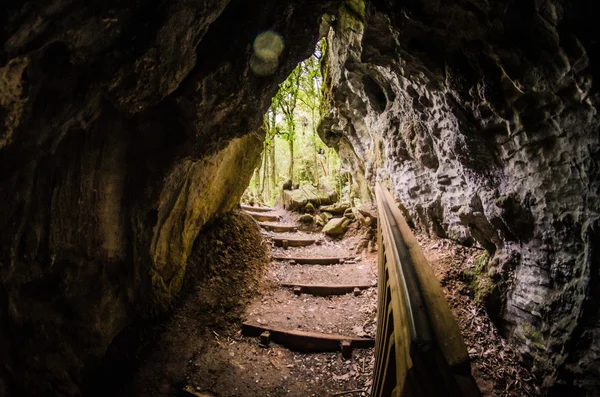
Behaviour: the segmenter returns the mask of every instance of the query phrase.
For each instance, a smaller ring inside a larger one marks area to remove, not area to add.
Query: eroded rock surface
[[[180,289],[193,243],[203,225],[216,214],[227,211],[239,202],[262,148],[261,119],[278,87],[300,60],[309,56],[317,40],[321,15],[333,2],[225,1],[147,1],[95,2],[60,0],[37,2],[5,1],[0,8],[0,252],[0,395],[80,395],[80,385],[122,328],[138,317],[149,318],[167,309]],[[271,76],[256,76],[249,67],[254,37],[265,30],[275,30],[287,43]]]
[[[411,221],[420,223],[432,234],[468,243],[474,240],[494,255],[489,272],[499,286],[495,317],[505,333],[544,377],[544,384],[556,392],[591,393],[600,389],[600,313],[596,303],[599,297],[600,157],[598,103],[598,27],[590,4],[570,1],[520,2],[372,2],[366,7],[359,1],[347,1],[335,17],[328,38],[326,79],[329,113],[320,127],[320,136],[338,151],[359,185],[363,203],[373,200],[371,188],[377,179],[391,187]]]

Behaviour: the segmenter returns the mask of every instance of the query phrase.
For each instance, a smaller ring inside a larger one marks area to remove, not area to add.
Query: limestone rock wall
[[[80,384],[94,368],[110,342],[130,321],[164,312],[181,287],[191,248],[200,229],[213,215],[230,210],[239,200],[262,150],[261,121],[273,95],[295,65],[310,54],[316,43],[321,16],[333,2],[229,1],[225,0],[156,2],[143,0],[95,2],[75,0],[29,1],[7,1],[0,6],[0,218],[0,395],[80,395]],[[257,77],[249,67],[254,36],[265,30],[275,30],[287,43],[275,74]]]
[[[398,2],[375,1],[365,6],[361,1],[347,1],[334,17],[328,39],[325,74],[328,114],[320,127],[320,135],[330,146],[335,147],[359,183],[363,202],[372,200],[372,187],[377,179],[391,188],[408,214],[431,233],[469,243],[475,240],[493,255],[488,271],[497,288],[490,309],[504,332],[544,378],[544,384],[556,393],[592,393],[600,388],[600,314],[597,303],[600,296],[599,232],[600,222],[600,148],[598,106],[598,27],[591,8],[585,2],[549,1],[428,2],[419,0]]]

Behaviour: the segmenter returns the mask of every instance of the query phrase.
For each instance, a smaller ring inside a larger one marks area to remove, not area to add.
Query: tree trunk
[[[317,153],[316,134],[314,130],[313,131],[313,150],[314,178],[314,186],[318,185],[319,178],[318,177],[318,170],[317,157]]]
[[[271,147],[270,155],[271,155],[270,159],[271,173],[271,178],[272,192],[276,190],[277,190],[278,186],[277,185],[276,168],[275,157],[275,140],[273,136]]]
[[[258,186],[260,181],[260,167],[256,167],[254,173],[253,180],[254,184],[253,188],[254,194],[254,198],[255,200],[258,196],[258,192],[259,190]]]
[[[293,172],[294,168],[294,142],[293,138],[288,140],[289,145],[290,157],[290,161],[289,165],[288,174],[289,179],[293,182],[294,180],[294,176]]]
[[[313,149],[314,181],[314,185],[318,187],[319,179],[318,175],[317,152],[317,136],[316,125],[315,108],[311,106],[311,116],[312,136]]]
[[[262,162],[261,169],[262,167],[262,180],[260,192],[264,202],[265,179],[266,167],[267,156],[266,151],[267,151],[267,147],[266,142],[263,147]]]

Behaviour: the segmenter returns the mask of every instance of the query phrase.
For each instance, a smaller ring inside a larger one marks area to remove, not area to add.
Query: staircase
[[[351,358],[354,349],[374,348],[375,319],[377,270],[375,263],[365,263],[362,257],[356,255],[353,244],[345,240],[331,241],[318,232],[302,231],[303,227],[296,222],[297,215],[284,210],[262,207],[242,206],[242,210],[254,218],[263,230],[263,235],[271,244],[271,269],[268,276],[274,287],[261,301],[256,302],[249,307],[241,329],[244,336],[258,337],[258,343],[265,348],[271,343],[276,343],[295,351],[308,353],[323,352],[340,352],[345,359]]]

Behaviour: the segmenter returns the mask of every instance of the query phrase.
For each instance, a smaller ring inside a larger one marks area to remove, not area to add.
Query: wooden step
[[[275,215],[269,215],[262,213],[256,213],[248,211],[244,211],[257,221],[262,222],[278,222],[280,218],[279,216]]]
[[[275,210],[274,208],[267,207],[251,206],[242,204],[241,207],[242,210],[244,210],[252,212],[256,212],[260,213],[263,212],[267,212]]]
[[[275,246],[287,248],[288,247],[302,247],[312,245],[317,241],[314,239],[292,239],[284,237],[273,237],[272,239],[275,244]]]
[[[355,292],[355,289],[362,290],[377,286],[376,285],[368,284],[342,285],[331,285],[309,284],[280,283],[280,285],[285,288],[291,288],[302,293],[318,296],[345,295],[344,294]]]
[[[297,226],[291,225],[279,225],[260,222],[259,221],[259,225],[263,228],[269,231],[278,232],[294,232],[298,230]]]
[[[313,352],[340,351],[346,346],[353,348],[369,348],[375,346],[375,340],[370,338],[362,338],[342,335],[300,331],[296,330],[288,330],[266,326],[248,321],[242,324],[242,334],[246,336],[255,337],[259,336],[267,330],[270,334],[270,339],[274,342],[282,345],[294,350],[304,352]]]
[[[272,260],[279,261],[292,261],[298,264],[326,265],[337,264],[341,263],[344,261],[354,259],[354,257],[332,257],[310,258],[287,257],[279,256],[272,256]]]

